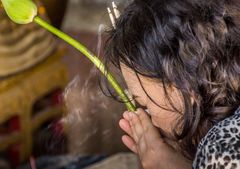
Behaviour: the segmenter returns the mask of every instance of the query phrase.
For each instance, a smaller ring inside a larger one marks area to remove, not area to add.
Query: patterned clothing
[[[238,109],[233,116],[227,118],[215,125],[201,141],[198,147],[198,148],[195,159],[193,163],[193,169],[240,169],[240,109]]]

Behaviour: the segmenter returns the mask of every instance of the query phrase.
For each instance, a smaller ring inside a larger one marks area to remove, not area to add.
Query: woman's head
[[[235,109],[240,105],[240,5],[238,0],[161,0],[135,0],[126,8],[122,15],[118,20],[116,29],[111,31],[107,44],[105,59],[113,64],[120,69],[129,70],[136,75],[142,89],[145,93],[145,96],[163,110],[167,109],[178,114],[175,118],[177,122],[171,124],[176,131],[173,130],[183,146],[188,153],[194,153],[196,146],[201,138],[204,136],[210,127],[219,121],[232,114]],[[156,87],[154,91],[159,91],[159,97],[164,96],[164,100],[167,100],[167,107],[160,101],[156,98],[151,97],[146,85],[142,85],[141,79],[147,79],[153,82]],[[128,82],[128,76],[124,78]],[[134,94],[134,88],[130,89]],[[181,101],[176,101],[176,97]]]
[[[121,63],[121,68],[123,76],[126,80],[127,85],[136,102],[144,108],[148,110],[148,112],[151,116],[152,123],[161,130],[162,136],[173,139],[172,129],[176,127],[179,118],[181,118],[181,114],[183,111],[183,107],[180,93],[178,91],[176,88],[167,86],[167,90],[168,94],[167,95],[171,100],[174,104],[174,107],[179,113],[172,109],[168,99],[166,99],[164,87],[160,82],[150,78],[141,75],[137,75],[133,70],[122,64]]]

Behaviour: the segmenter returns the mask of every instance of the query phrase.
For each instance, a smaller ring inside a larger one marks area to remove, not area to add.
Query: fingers
[[[129,121],[128,121],[125,119],[121,119],[119,122],[119,124],[120,128],[124,131],[130,136],[132,136],[132,131],[130,126]]]
[[[140,109],[138,109],[135,113],[131,112],[124,112],[123,116],[124,118],[119,121],[119,126],[130,136],[124,135],[122,138],[123,143],[132,151],[139,154],[144,154],[145,151],[147,151],[147,147],[151,147],[151,144],[155,141],[160,139],[161,138],[159,133],[155,127],[153,125],[150,118],[144,110]]]
[[[125,134],[122,138],[123,143],[132,151],[137,154],[137,150],[136,145],[132,138],[126,135]]]
[[[121,128],[122,129],[129,135],[132,137],[132,133],[130,125],[130,121],[129,112],[127,111],[126,110],[123,114],[123,118],[125,119],[121,119],[119,122],[119,125]]]
[[[130,111],[129,115],[130,119],[130,124],[132,131],[132,135],[136,143],[138,143],[143,134],[143,129],[140,119],[139,119],[137,114],[135,113],[131,113]]]
[[[155,137],[159,138],[160,136],[159,132],[157,130],[153,125],[150,118],[147,114],[143,109],[138,109],[136,113],[137,113],[142,125],[143,129],[145,133],[149,133],[152,137],[150,138],[157,138]],[[151,137],[146,137],[149,138]]]
[[[146,149],[146,147],[151,147],[151,145],[153,142],[162,140],[160,134],[156,128],[153,125],[150,118],[149,117],[145,111],[141,109],[139,109],[135,112],[137,113],[130,113],[130,124],[132,131],[132,135],[134,140],[137,145],[137,147],[140,147],[139,152],[144,152]]]
[[[147,130],[152,127],[153,127],[151,120],[149,117],[143,109],[137,109],[136,114],[138,114],[138,116],[140,120],[144,130],[146,131]]]
[[[124,119],[121,119],[119,122],[119,126],[130,136],[124,135],[122,138],[123,143],[132,151],[135,153],[137,153],[136,143],[134,142],[133,137],[132,130],[130,124],[130,120],[129,111],[128,113],[127,111],[123,113],[123,115]]]
[[[130,121],[129,112],[127,111],[123,113],[124,120],[125,119],[128,121]]]
[[[146,131],[150,129],[148,128],[153,128],[153,126],[150,119],[146,113],[142,109],[138,109],[135,113],[129,112],[127,111],[123,113],[123,115],[124,119],[122,119],[119,121],[119,125],[129,136],[133,137],[133,138],[137,143],[143,136],[144,132],[148,132]]]

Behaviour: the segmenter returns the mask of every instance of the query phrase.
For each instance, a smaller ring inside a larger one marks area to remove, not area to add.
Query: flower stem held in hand
[[[37,16],[37,8],[35,4],[30,0],[1,0],[4,8],[10,19],[19,24],[25,24],[33,22],[33,21],[52,33],[60,38],[75,48],[88,58],[104,75],[115,90],[122,100],[126,105],[129,111],[135,111],[136,109],[134,105],[130,100],[127,95],[110,72],[108,72],[104,64],[100,61],[98,57],[93,54],[83,45],[79,42],[68,35],[59,30],[48,23],[44,21],[44,20]]]
[[[115,90],[124,102],[129,110],[131,111],[135,111],[135,107],[134,106],[121,87],[117,82],[113,76],[107,71],[104,64],[100,61],[98,57],[93,54],[83,45],[71,37],[54,27],[49,24],[37,16],[34,18],[34,22],[38,24],[49,31],[65,41],[72,46],[78,50],[88,58],[91,62],[95,64],[95,65],[104,75]]]

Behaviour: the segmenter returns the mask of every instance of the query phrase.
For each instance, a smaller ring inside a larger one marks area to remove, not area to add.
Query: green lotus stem
[[[75,48],[88,58],[91,62],[95,64],[95,65],[104,75],[115,90],[122,100],[126,105],[129,111],[135,111],[136,109],[134,105],[128,97],[127,95],[110,72],[108,72],[104,64],[100,61],[98,57],[93,54],[83,45],[79,42],[74,39],[68,35],[59,30],[46,22],[39,17],[37,15],[34,19],[34,22],[38,24],[44,28],[60,38],[65,41],[69,44]]]
[[[1,1],[6,12],[10,19],[16,23],[21,24],[25,24],[33,22],[33,21],[60,38],[75,48],[88,58],[104,75],[115,90],[127,107],[129,111],[134,111],[137,109],[136,108],[127,95],[110,72],[108,72],[104,64],[100,61],[98,57],[93,54],[83,45],[79,42],[68,35],[59,30],[48,23],[44,21],[44,20],[37,16],[37,7],[32,0],[1,0]]]

